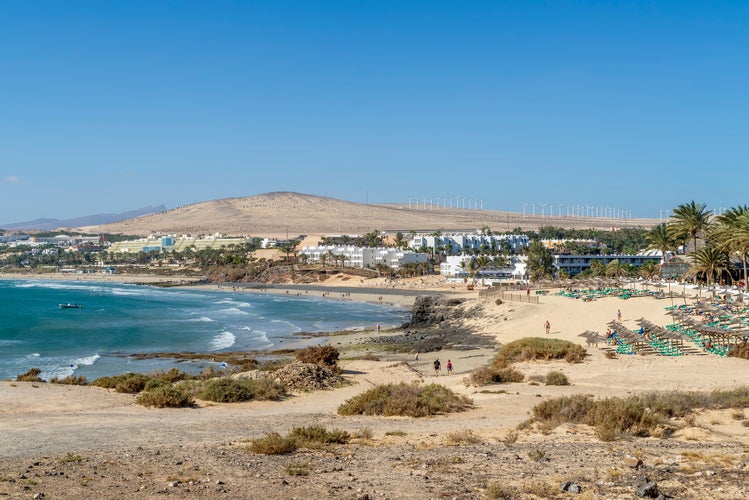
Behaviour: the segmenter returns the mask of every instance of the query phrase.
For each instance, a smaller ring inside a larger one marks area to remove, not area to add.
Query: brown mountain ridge
[[[293,237],[303,234],[363,234],[376,229],[386,231],[472,231],[487,226],[494,231],[506,231],[518,227],[532,229],[547,225],[567,227],[611,229],[618,227],[649,227],[657,223],[657,219],[633,219],[623,220],[597,218],[534,216],[510,212],[436,207],[424,209],[395,204],[364,204],[314,195],[289,192],[273,192],[258,195],[199,202],[162,212],[110,224],[79,228],[86,231],[139,235],[160,234],[212,234]]]

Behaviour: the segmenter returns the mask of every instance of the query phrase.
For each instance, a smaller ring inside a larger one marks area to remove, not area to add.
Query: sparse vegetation
[[[311,346],[297,351],[295,356],[296,360],[305,363],[313,363],[335,371],[337,367],[337,363],[340,353],[336,348],[330,345],[323,345],[321,346]]]
[[[504,345],[495,358],[492,366],[497,369],[503,368],[515,362],[539,360],[565,359],[567,362],[574,363],[582,362],[588,352],[579,345],[571,342],[557,339],[533,337],[535,338],[525,338],[514,341]]]
[[[188,407],[194,405],[194,400],[192,396],[188,391],[181,387],[173,385],[163,385],[141,393],[136,399],[136,403],[149,407],[166,408],[177,408]]]
[[[519,492],[516,488],[497,482],[493,482],[488,485],[485,492],[485,496],[487,500],[507,500],[515,498]]]
[[[586,424],[595,427],[598,438],[604,441],[614,440],[623,435],[645,436],[670,434],[668,418],[685,417],[697,409],[712,409],[741,408],[749,406],[749,388],[735,389],[708,393],[686,392],[650,393],[624,398],[609,398],[595,401],[592,396],[582,394],[551,399],[541,403],[533,408],[534,420],[549,426],[555,426],[565,422]]]
[[[431,384],[423,387],[402,383],[377,386],[347,401],[338,408],[338,413],[342,415],[352,415],[359,414],[368,415],[403,416],[420,417],[462,411],[473,403],[468,398],[458,395],[446,387],[436,384]]]
[[[255,400],[278,400],[284,397],[287,393],[286,389],[283,385],[268,378],[262,378],[253,380],[243,379],[220,378],[207,381],[198,395],[199,399],[210,401],[224,403],[231,403]]]
[[[469,428],[468,430],[464,430],[451,432],[446,435],[446,440],[448,444],[453,445],[478,444],[482,442],[481,438],[473,433]]]
[[[481,367],[472,371],[469,376],[464,379],[464,385],[481,386],[495,384],[521,382],[525,379],[524,375],[513,367],[504,367],[500,368],[486,367]]]
[[[304,462],[292,462],[286,466],[286,473],[291,476],[300,476],[304,477],[309,475],[311,468],[311,462],[308,461]]]
[[[49,382],[55,384],[70,385],[79,385],[83,386],[88,385],[88,379],[84,376],[75,376],[71,375],[61,379],[57,377],[52,377]]]
[[[287,454],[292,453],[300,448],[309,448],[313,449],[322,447],[333,444],[346,444],[350,440],[350,436],[346,431],[338,430],[329,431],[322,426],[294,427],[286,437],[274,432],[268,434],[264,437],[252,440],[249,447],[250,451],[260,454],[273,455]]]
[[[509,431],[501,440],[505,446],[509,447],[513,445],[513,444],[517,442],[519,435],[520,434],[516,431]]]
[[[136,394],[144,390],[149,379],[146,375],[138,373],[128,372],[128,373],[107,377],[102,377],[95,380],[90,384],[95,386],[109,389],[113,389],[117,392],[122,393]]]
[[[545,385],[550,386],[563,386],[570,385],[568,379],[564,373],[557,371],[550,371],[546,376],[544,381]]]
[[[400,430],[396,430],[392,431],[387,431],[385,434],[385,436],[398,436],[400,437],[405,436],[408,434],[404,431]]]
[[[25,382],[45,382],[39,375],[41,374],[41,369],[37,368],[32,368],[25,373],[17,375],[16,381]]]

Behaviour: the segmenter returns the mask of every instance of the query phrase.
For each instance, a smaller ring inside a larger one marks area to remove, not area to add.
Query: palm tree
[[[639,269],[639,274],[645,279],[651,279],[659,275],[659,267],[654,260],[648,260],[642,264]]]
[[[663,223],[653,227],[645,236],[645,237],[649,244],[647,248],[649,250],[656,250],[661,251],[663,264],[667,262],[667,252],[677,249],[677,243],[674,238],[672,233],[669,232],[668,227],[665,223]]]
[[[734,253],[739,255],[742,261],[743,267],[743,271],[744,291],[749,290],[749,282],[747,274],[747,263],[749,251],[749,207],[745,205],[731,208],[716,218],[717,225],[711,230],[711,235],[720,249],[728,253]]]
[[[709,224],[710,212],[705,204],[692,201],[687,204],[682,204],[675,208],[673,212],[672,220],[669,224],[669,228],[675,240],[680,240],[686,238],[691,238],[693,243],[692,252],[696,251],[697,247],[697,235],[704,230],[708,228]]]
[[[618,259],[614,259],[605,266],[605,274],[612,277],[617,278],[621,277],[626,271],[625,267],[622,264]]]
[[[692,265],[685,276],[691,276],[704,275],[709,287],[714,283],[715,278],[719,278],[721,274],[728,271],[727,261],[725,253],[715,246],[707,246],[691,254]]]

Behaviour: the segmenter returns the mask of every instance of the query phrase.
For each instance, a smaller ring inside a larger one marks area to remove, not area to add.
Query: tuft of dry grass
[[[16,381],[25,382],[46,382],[39,376],[41,373],[41,369],[37,368],[32,368],[25,373],[17,375]]]
[[[329,431],[325,428],[321,426],[309,426],[307,427],[299,427],[293,428],[287,436],[283,436],[276,432],[272,432],[261,438],[252,440],[249,446],[250,451],[260,454],[273,455],[290,454],[301,448],[315,449],[334,444],[344,444],[348,443],[351,437],[346,431],[338,430]]]
[[[482,443],[482,439],[476,435],[470,430],[464,430],[452,432],[446,435],[447,444],[454,445],[477,444]]]

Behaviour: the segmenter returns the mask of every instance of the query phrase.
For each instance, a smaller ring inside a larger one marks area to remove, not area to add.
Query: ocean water
[[[136,285],[75,281],[0,280],[0,379],[12,378],[35,367],[41,369],[43,378],[83,375],[89,379],[131,371],[144,373],[176,367],[195,374],[213,362],[204,360],[178,362],[167,359],[134,360],[129,354],[161,352],[208,352],[260,350],[305,346],[319,341],[299,338],[296,334],[303,332],[319,333],[376,326],[397,326],[408,319],[410,311],[390,306],[331,300],[320,297],[275,295],[255,293],[164,288]],[[63,303],[82,304],[80,309],[63,309],[58,306]]]

